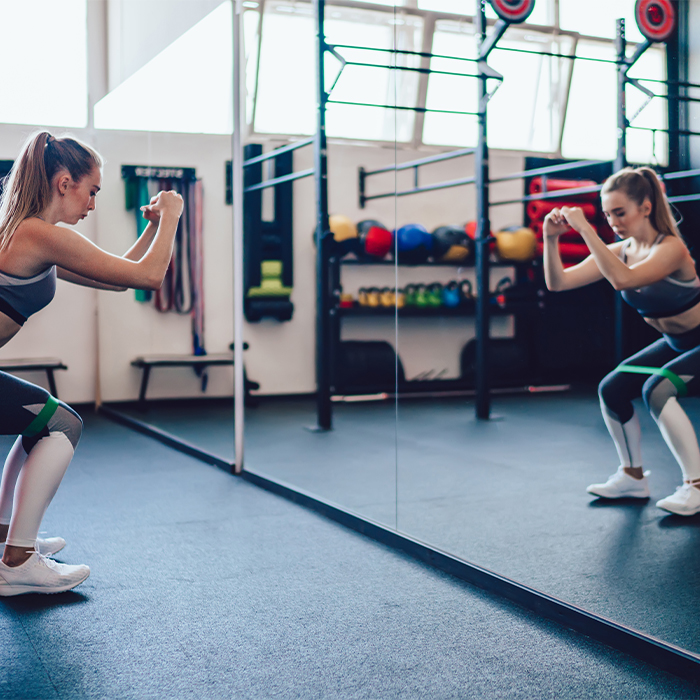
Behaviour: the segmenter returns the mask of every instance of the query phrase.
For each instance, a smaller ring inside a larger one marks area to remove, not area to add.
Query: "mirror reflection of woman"
[[[149,224],[140,238],[123,257],[106,252],[77,232],[57,223],[75,225],[95,209],[95,200],[102,183],[102,159],[92,148],[70,137],[55,138],[45,131],[28,138],[7,179],[0,204],[0,348],[17,334],[28,317],[48,305],[54,296],[57,277],[79,285],[116,291],[132,288],[157,290],[161,285],[172,255],[173,242],[184,203],[176,192],[161,192],[142,210]],[[50,558],[66,545],[62,537],[38,538],[40,523],[73,456],[82,432],[82,421],[74,410],[39,387],[0,371],[0,435],[20,435],[6,458],[0,483],[0,543],[5,543],[0,568],[0,597],[29,593],[59,593],[73,588],[89,577],[89,566],[60,564]],[[68,317],[65,326],[68,333],[72,322]]]
[[[700,512],[700,450],[693,425],[678,401],[678,397],[700,394],[700,283],[693,259],[679,232],[658,178],[651,168],[626,168],[611,176],[604,184],[601,193],[603,211],[613,230],[622,240],[608,245],[601,240],[578,207],[555,209],[546,217],[544,225],[544,262],[546,285],[552,291],[571,290],[606,278],[641,315],[646,322],[662,334],[661,338],[625,360],[600,382],[599,392],[602,414],[620,458],[620,467],[606,482],[590,485],[587,492],[602,498],[650,498],[648,472],[644,471],[640,447],[641,433],[633,399],[642,397],[682,471],[683,483],[674,493],[658,501],[657,507],[675,514],[689,516]],[[558,250],[558,237],[570,228],[576,230],[588,246],[591,255],[577,265],[564,269]]]

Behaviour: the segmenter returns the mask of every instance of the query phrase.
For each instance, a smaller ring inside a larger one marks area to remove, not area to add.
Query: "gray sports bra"
[[[622,290],[621,295],[625,302],[637,310],[643,317],[654,318],[661,318],[674,316],[693,307],[700,302],[700,280],[697,275],[693,280],[681,281],[668,277],[646,286],[636,289]],[[622,260],[626,263],[626,250],[631,242],[630,238],[622,248],[621,253]],[[657,244],[664,236],[660,236],[653,245]]]
[[[24,324],[28,317],[37,312],[49,304],[55,295],[56,285],[56,269],[55,265],[38,274],[28,278],[11,275],[0,271],[0,311],[8,316],[20,325]]]

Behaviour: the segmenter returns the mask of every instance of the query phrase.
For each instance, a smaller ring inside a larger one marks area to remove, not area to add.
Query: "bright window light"
[[[312,134],[316,127],[316,46],[311,6],[268,3],[263,23],[258,99],[256,108],[255,131],[261,133]],[[399,65],[418,67],[417,58],[374,51],[339,48],[338,52],[347,61],[377,66],[346,66],[331,94],[331,100],[377,105],[415,106],[419,74],[407,71],[392,71],[382,67],[393,65],[395,59]],[[394,18],[393,14],[333,6],[328,8],[325,27],[327,43],[335,45],[366,46],[391,49],[395,41],[397,48],[412,51],[419,50],[422,37],[422,22],[420,18],[402,15]],[[351,105],[329,104],[327,114],[327,135],[331,137],[406,142],[412,138],[414,112]],[[331,87],[341,65],[334,57],[326,55],[327,88]]]
[[[668,164],[668,135],[664,132],[644,131],[632,128],[627,130],[627,158],[630,163],[650,163],[664,166]],[[654,47],[647,50],[637,62],[630,72],[630,76],[659,80],[666,80],[665,49]],[[666,129],[668,124],[667,101],[660,97],[652,100],[632,122],[630,126],[651,129]],[[646,96],[634,86],[628,84],[626,90],[627,115],[630,120],[646,100]],[[665,85],[641,81],[643,85],[658,95],[664,95],[667,91]]]
[[[87,45],[86,0],[22,0],[5,0],[0,3],[0,39],[4,60],[4,68],[0,75],[0,92],[3,96],[0,106],[0,122],[39,125],[47,125],[78,128],[87,126]]]
[[[574,68],[562,144],[562,154],[565,158],[613,160],[617,151],[617,93],[616,70],[614,63],[597,63],[589,61],[577,61]],[[666,135],[658,132],[655,139],[652,132],[627,129],[627,157],[629,162],[666,164],[668,156],[668,145]],[[647,50],[632,70],[630,75],[658,79],[665,78],[664,50],[652,48]],[[667,124],[665,100],[657,98],[632,122],[633,126],[663,129]],[[610,45],[581,42],[577,48],[577,55],[614,60],[615,56],[614,48]],[[626,91],[627,99],[627,117],[632,118],[644,100],[644,95],[633,86],[628,86]],[[661,85],[646,83],[658,94],[662,94]]]
[[[477,99],[477,80],[472,77],[461,77],[438,74],[431,74],[429,78],[426,104],[427,110],[442,110],[456,112],[476,112],[478,108]],[[433,145],[474,146],[477,141],[477,126],[476,117],[430,111],[425,114],[423,137],[424,143]],[[458,58],[475,58],[477,54],[476,41],[472,26],[445,21],[441,21],[436,24],[433,42],[433,54]],[[475,75],[476,64],[469,62],[436,57],[431,59],[431,70]]]
[[[538,53],[543,52],[570,55],[574,46],[572,40],[566,36],[555,39],[548,35],[541,35],[512,27],[492,55],[490,65],[504,76],[503,84],[489,103],[488,112],[489,141],[492,148],[546,152],[557,151],[563,122],[564,108],[572,61],[568,59],[545,56]],[[508,48],[537,53],[517,53]]]
[[[497,48],[490,57],[489,64],[505,77],[488,106],[489,145],[494,148],[548,152],[557,151],[571,61],[529,53],[520,53]],[[429,77],[427,104],[429,110],[476,112],[478,83],[474,78],[433,74]],[[426,114],[423,138],[425,143],[437,145],[472,146],[477,142],[477,117],[448,114],[432,111]],[[476,39],[471,28],[451,22],[439,22],[434,37],[433,54],[465,58],[476,58]],[[573,44],[569,38],[553,39],[550,35],[536,34],[530,31],[513,27],[498,45],[502,49],[521,49],[532,52],[570,53]],[[435,57],[430,64],[435,71],[475,73],[476,64]],[[491,79],[488,84],[490,91],[496,87],[497,82]]]
[[[643,38],[637,27],[634,15],[635,0],[584,0],[559,0],[560,28],[564,30],[578,32],[579,34],[614,39],[616,31],[616,19],[625,18],[625,31],[627,40],[635,42],[642,42]]]
[[[616,156],[617,142],[616,132],[617,128],[616,113],[617,97],[616,68],[614,63],[599,63],[583,60],[575,61],[570,92],[562,143],[562,154],[564,158],[612,160]],[[577,54],[600,59],[615,60],[614,48],[610,45],[580,42],[577,48]]]
[[[232,26],[231,2],[226,1],[199,22],[95,105],[95,128],[106,129],[191,133],[228,134],[232,132]],[[248,53],[255,50],[256,18],[246,16],[259,14],[251,10],[244,14],[245,45]],[[248,89],[254,86],[254,61],[248,60]],[[158,95],[154,96],[153,87],[158,84]]]
[[[418,5],[419,9],[437,12],[441,12],[457,14],[473,17],[476,12],[476,0],[418,0]],[[528,24],[550,25],[552,21],[552,14],[553,0],[537,0],[531,15],[527,20]],[[487,5],[487,10],[486,14],[488,18],[497,18],[496,14],[490,5]]]

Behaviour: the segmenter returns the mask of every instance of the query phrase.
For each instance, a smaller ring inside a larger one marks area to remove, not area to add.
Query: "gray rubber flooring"
[[[334,501],[437,547],[558,598],[694,652],[700,652],[700,624],[694,615],[700,590],[700,516],[681,518],[657,509],[654,504],[681,484],[679,469],[647,412],[640,409],[646,465],[651,471],[651,500],[610,502],[592,498],[585,491],[587,484],[604,480],[617,468],[618,458],[602,420],[595,393],[502,397],[494,401],[494,412],[503,418],[489,423],[474,419],[473,405],[462,401],[399,403],[397,418],[391,405],[344,406],[337,413],[334,433],[316,437],[299,429],[299,418],[293,406],[280,403],[248,414],[246,447],[248,468],[259,470]],[[685,402],[692,419],[700,426],[700,401]],[[269,425],[275,425],[277,442],[269,440]],[[288,455],[303,454],[301,461]]]
[[[91,564],[92,576],[73,592],[52,596],[23,596],[0,601],[0,697],[6,699],[243,698],[696,698],[699,689],[416,563],[312,513],[118,425],[88,414],[85,433],[74,461],[45,520],[45,529],[69,540],[61,560]],[[1,438],[6,449],[12,440]]]
[[[655,507],[655,501],[673,492],[680,483],[680,471],[644,407],[640,407],[646,465],[651,471],[652,498],[648,501],[603,502],[585,493],[587,484],[605,480],[619,462],[605,428],[594,390],[563,393],[494,398],[493,410],[504,419],[486,423],[474,420],[473,403],[462,400],[400,402],[397,413],[393,403],[335,404],[333,432],[316,434],[302,428],[315,423],[315,403],[306,399],[266,402],[246,413],[246,467],[300,488],[546,593],[700,654],[700,626],[694,613],[700,588],[700,515],[688,519],[669,515]],[[152,406],[146,419],[220,454],[232,440],[232,412],[229,403],[209,403],[196,410],[177,404]],[[692,398],[685,403],[692,420],[700,426],[700,402]]]

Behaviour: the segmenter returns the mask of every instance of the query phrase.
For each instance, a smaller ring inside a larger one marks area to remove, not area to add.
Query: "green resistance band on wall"
[[[629,365],[621,365],[616,369],[621,372],[651,375],[655,374],[666,378],[677,388],[679,397],[685,397],[688,391],[685,383],[678,375],[667,369],[663,368]]]
[[[52,396],[50,396],[42,409],[28,427],[22,434],[24,437],[33,437],[42,431],[54,414],[59,406],[59,401]]]

